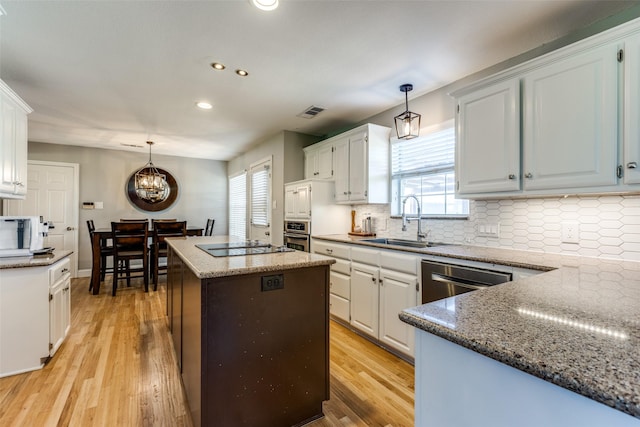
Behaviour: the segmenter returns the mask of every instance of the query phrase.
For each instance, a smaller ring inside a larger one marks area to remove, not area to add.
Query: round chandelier
[[[149,162],[135,173],[134,184],[136,194],[141,199],[149,203],[157,203],[165,201],[168,197],[170,193],[170,188],[167,182],[165,175],[160,173],[151,160],[151,147],[154,143],[151,141],[147,141],[149,148]]]

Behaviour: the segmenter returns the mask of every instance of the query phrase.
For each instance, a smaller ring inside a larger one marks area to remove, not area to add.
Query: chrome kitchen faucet
[[[402,231],[407,231],[407,223],[409,223],[411,219],[407,217],[405,210],[405,206],[408,199],[412,198],[416,201],[417,207],[417,216],[416,218],[418,223],[417,230],[417,241],[421,242],[426,238],[428,233],[422,232],[421,219],[421,210],[420,203],[417,197],[413,195],[410,195],[405,198],[402,203]]]

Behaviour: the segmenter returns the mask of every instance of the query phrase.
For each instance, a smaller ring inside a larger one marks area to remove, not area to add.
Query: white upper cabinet
[[[329,141],[315,144],[304,149],[305,155],[305,179],[333,179],[333,144]]]
[[[609,44],[568,58],[527,73],[523,79],[523,144],[524,148],[523,173],[525,190],[565,189],[616,185],[617,152],[618,80],[617,44]]]
[[[463,96],[458,99],[458,107],[456,164],[457,190],[459,194],[516,191],[520,189],[520,91],[518,79],[511,79]]]
[[[334,137],[334,161],[335,201],[339,203],[359,204],[374,203],[389,203],[389,138],[390,128],[371,124],[367,124]]]
[[[452,94],[457,99],[456,195],[465,198],[495,198],[638,191],[633,185],[640,183],[638,164],[640,157],[640,73],[640,19],[557,50],[477,82]]]
[[[621,163],[621,170],[624,184],[640,184],[640,120],[638,119],[640,116],[640,35],[637,35],[625,41],[625,50],[624,61],[625,65],[624,110],[624,122],[623,155]]]
[[[0,79],[0,136],[1,140],[0,155],[0,198],[25,198],[27,190],[27,114],[32,112],[31,108],[10,89],[4,82]]]
[[[298,218],[303,219],[308,219],[311,215],[311,201],[310,197],[311,187],[311,183],[298,183],[294,184],[289,184],[285,185],[285,219],[294,219]]]

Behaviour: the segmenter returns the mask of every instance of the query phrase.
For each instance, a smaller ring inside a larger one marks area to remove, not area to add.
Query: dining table
[[[91,242],[92,250],[91,289],[93,295],[98,295],[100,291],[100,273],[101,251],[101,246],[100,242],[106,239],[110,239],[112,236],[112,232],[111,228],[98,228],[93,231]],[[200,227],[187,226],[186,232],[187,236],[202,236],[203,234],[204,228]],[[151,238],[153,229],[149,229],[149,238]]]

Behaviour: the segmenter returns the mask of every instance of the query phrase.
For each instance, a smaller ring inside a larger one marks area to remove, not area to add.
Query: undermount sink
[[[411,247],[418,248],[422,248],[447,245],[446,243],[436,242],[431,242],[412,240],[399,239],[387,238],[373,238],[369,239],[362,239],[359,241],[364,242],[382,244],[389,245]]]

